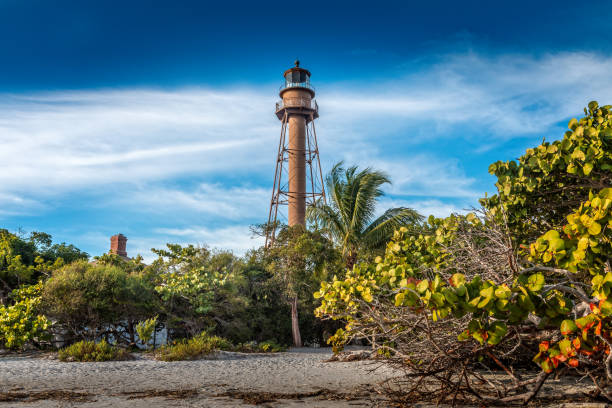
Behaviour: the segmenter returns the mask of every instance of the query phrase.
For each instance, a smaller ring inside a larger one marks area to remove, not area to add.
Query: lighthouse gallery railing
[[[309,98],[297,97],[293,98],[286,98],[276,103],[276,112],[284,108],[302,108],[311,109],[318,112],[318,106],[317,101]]]

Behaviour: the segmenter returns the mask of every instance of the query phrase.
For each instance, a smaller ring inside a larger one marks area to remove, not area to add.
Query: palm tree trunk
[[[293,342],[295,347],[302,347],[302,341],[300,332],[299,328],[298,311],[297,307],[298,305],[298,299],[296,295],[291,302],[291,310],[292,330]]]

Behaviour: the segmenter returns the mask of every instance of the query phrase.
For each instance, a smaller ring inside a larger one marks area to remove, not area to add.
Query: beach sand
[[[0,391],[12,401],[0,402],[0,407],[143,407],[208,407],[257,406],[344,407],[370,406],[381,401],[379,396],[371,391],[370,385],[394,375],[393,371],[368,362],[324,362],[333,355],[330,349],[302,348],[283,353],[247,355],[236,353],[222,353],[212,360],[173,362],[160,362],[141,355],[138,360],[94,363],[66,363],[38,355],[25,357],[12,355],[0,358]]]
[[[0,357],[0,407],[32,408],[69,407],[87,408],[100,407],[126,407],[143,408],[166,407],[246,407],[250,406],[269,407],[384,407],[392,405],[375,391],[374,384],[399,374],[372,361],[326,362],[333,354],[329,348],[302,348],[274,354],[249,354],[220,352],[211,359],[177,362],[156,361],[146,354],[137,354],[135,360],[97,363],[59,362],[53,353],[34,353],[28,356],[11,354]],[[559,381],[547,381],[540,394],[544,398],[539,402],[535,401],[529,406],[548,407],[603,408],[609,405],[599,402],[588,402],[581,396],[593,388],[589,384],[572,377]],[[436,406],[430,403],[418,403],[411,406],[420,408]],[[573,394],[575,398],[559,398],[563,393]]]

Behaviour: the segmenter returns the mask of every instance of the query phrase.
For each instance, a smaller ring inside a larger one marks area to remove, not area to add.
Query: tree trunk
[[[297,296],[292,299],[291,304],[291,310],[292,330],[293,342],[295,347],[302,347],[302,341],[299,328],[298,311],[298,300]]]
[[[347,257],[346,258],[346,267],[348,270],[352,270],[356,262],[357,257],[357,253],[354,251],[350,251]]]
[[[128,321],[128,331],[130,339],[130,346],[134,346],[136,343],[135,333],[134,322],[130,321]]]

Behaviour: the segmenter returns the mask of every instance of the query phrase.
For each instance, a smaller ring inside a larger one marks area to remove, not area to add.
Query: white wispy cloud
[[[0,172],[0,191],[30,191],[34,188],[46,191],[70,190],[76,188],[114,183],[130,183],[171,178],[177,175],[245,169],[240,163],[263,164],[263,156],[249,153],[259,150],[262,144],[273,143],[277,128],[270,111],[273,99],[251,91],[233,91],[221,92],[199,89],[183,89],[170,91],[128,90],[109,90],[47,93],[40,95],[9,95],[0,106],[0,162],[7,171]]]
[[[371,122],[366,128],[368,132],[380,125],[380,119],[394,121],[394,126],[384,127],[395,129],[402,123],[407,127],[428,124],[427,132],[420,134],[430,140],[438,138],[449,130],[449,126],[467,124],[485,131],[486,137],[507,138],[549,130],[551,126],[566,118],[574,116],[592,99],[604,101],[612,99],[612,82],[607,79],[612,65],[611,56],[593,53],[571,52],[536,56],[507,54],[496,56],[483,55],[475,53],[443,55],[425,65],[422,61],[416,66],[406,67],[407,73],[394,78],[366,84],[357,82],[329,87],[321,97],[330,115],[339,120],[343,129],[360,130],[362,122]],[[363,121],[357,120],[354,126],[350,126],[356,117],[368,118]]]
[[[228,220],[250,220],[263,218],[269,205],[271,188],[240,186],[233,186],[217,184],[207,184],[203,183],[193,188],[165,188],[161,187],[141,188],[137,190],[124,191],[118,199],[124,206],[137,206],[140,210],[150,213],[165,213],[172,211],[183,215],[198,216],[213,216],[217,218]]]
[[[403,160],[377,160],[372,167],[380,169],[391,175],[392,183],[389,194],[434,197],[451,197],[465,199],[473,199],[478,197],[483,193],[476,190],[474,185],[475,179],[467,175],[454,158],[442,160],[434,155],[420,155],[408,156]]]
[[[267,89],[221,90],[187,88],[172,90],[154,90],[138,89],[55,92],[26,95],[2,95],[0,106],[0,162],[6,171],[0,173],[1,191],[30,191],[32,187],[67,188],[84,185],[164,179],[187,173],[218,172],[229,171],[268,174],[280,127],[272,113],[274,94]],[[612,83],[607,80],[612,64],[610,57],[583,53],[567,53],[538,57],[507,55],[490,58],[475,54],[449,56],[409,74],[377,83],[331,84],[320,89],[321,112],[319,138],[324,156],[341,157],[375,148],[391,132],[412,137],[415,143],[422,143],[425,131],[427,140],[446,138],[448,127],[458,123],[467,123],[479,128],[487,138],[544,132],[560,120],[572,116],[591,98],[612,99]]]
[[[250,247],[245,240],[232,234],[247,231],[251,219],[266,219],[280,125],[273,113],[275,98],[274,87],[247,88],[108,89],[0,95],[0,219],[23,214],[47,214],[49,202],[59,197],[79,205],[79,199],[91,191],[109,191],[104,205],[124,207],[140,216],[141,223],[150,218],[151,246],[161,246],[171,236],[211,241],[229,248]],[[466,174],[461,163],[462,152],[444,149],[449,140],[468,140],[480,155],[506,140],[558,132],[558,124],[580,114],[581,108],[593,98],[605,103],[612,101],[611,56],[579,52],[538,55],[485,55],[475,52],[461,55],[445,55],[401,69],[396,77],[366,82],[346,82],[319,84],[318,95],[321,116],[316,127],[325,171],[338,160],[381,168],[390,174],[395,184],[389,189],[390,198],[438,215],[461,208],[481,196],[483,189],[474,175]],[[176,229],[154,227],[172,211],[186,218]],[[197,185],[180,183],[185,178],[201,180]],[[223,220],[224,226],[208,224],[212,219]],[[188,224],[208,227],[184,227]]]
[[[229,250],[241,255],[249,249],[258,247],[264,244],[264,239],[260,237],[253,237],[251,232],[247,226],[232,226],[214,229],[199,226],[201,227],[181,228],[161,228],[154,231],[169,238],[166,242],[179,243],[198,243],[202,245],[208,245],[213,248],[217,248]]]
[[[0,191],[0,216],[6,216],[25,215],[32,214],[33,212],[42,210],[45,206],[40,202],[23,196],[10,193],[4,193]]]

